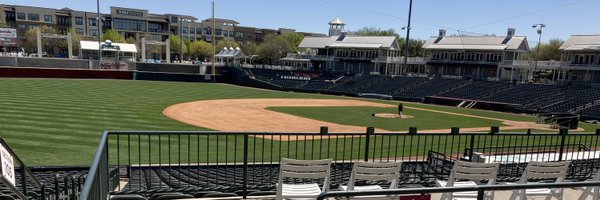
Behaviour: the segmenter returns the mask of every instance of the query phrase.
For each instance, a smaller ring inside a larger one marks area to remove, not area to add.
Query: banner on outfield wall
[[[17,33],[16,29],[4,28],[0,28],[0,46],[16,46],[17,44]]]
[[[100,63],[100,69],[111,70],[128,70],[128,66],[129,66],[126,62],[112,61],[104,61]]]
[[[7,149],[1,144],[0,145],[0,157],[1,169],[3,178],[7,180],[14,186],[15,186],[15,173],[14,166],[13,157]]]

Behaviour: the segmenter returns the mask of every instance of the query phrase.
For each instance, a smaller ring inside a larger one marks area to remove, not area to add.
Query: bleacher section
[[[486,97],[481,100],[502,102],[521,105],[532,102],[543,97],[559,92],[565,88],[563,87],[551,85],[529,84],[519,84],[498,92],[492,95]]]
[[[403,99],[411,99],[420,101],[424,98],[428,96],[433,96],[441,93],[455,88],[468,83],[467,81],[463,80],[450,79],[438,78],[433,78],[435,79],[430,79],[426,81],[412,87],[405,88],[404,90],[397,91],[393,93],[393,96],[402,98]]]
[[[325,73],[302,80],[289,79],[288,76],[294,77],[294,72],[288,71],[257,69],[240,69],[246,71],[245,74],[261,81],[261,85],[276,89],[298,91],[316,92],[345,95],[357,95],[365,93],[384,95],[388,95],[396,99],[424,102],[431,102],[435,99],[442,99],[456,101],[484,102],[488,105],[494,104],[504,106],[509,106],[514,110],[522,112],[557,112],[578,114],[594,118],[600,118],[599,106],[591,103],[600,100],[600,89],[596,86],[569,86],[515,83],[444,78],[440,77],[407,77],[403,76],[391,77],[379,75],[359,74],[345,74]],[[316,71],[311,74],[320,74]],[[303,72],[298,74],[302,77]]]
[[[442,93],[436,96],[451,98],[473,100],[477,100],[485,97],[496,91],[498,91],[509,88],[511,84],[504,82],[499,82],[477,81],[471,81],[471,82],[460,87],[454,89],[447,92]]]

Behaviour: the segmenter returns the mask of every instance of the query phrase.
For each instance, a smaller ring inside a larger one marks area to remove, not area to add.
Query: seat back
[[[356,180],[375,181],[391,181],[390,189],[394,189],[398,187],[398,183],[400,178],[400,174],[402,162],[362,162],[358,161],[360,162],[355,162],[352,171],[348,185],[348,190],[353,190],[355,185]]]
[[[478,182],[485,180],[488,180],[488,185],[495,184],[496,179],[499,169],[499,163],[481,163],[473,162],[455,161],[453,168],[448,180],[447,184],[448,188],[454,186],[454,181],[467,180]]]
[[[332,159],[318,160],[299,160],[284,158],[282,158],[280,162],[280,170],[278,182],[278,188],[281,187],[285,178],[304,179],[324,179],[323,184],[323,191],[327,191],[329,188],[329,182],[331,170]]]
[[[525,171],[521,177],[518,183],[526,183],[530,179],[556,179],[556,182],[560,182],[564,181],[570,163],[569,161],[559,162],[542,162],[532,161],[528,163]]]

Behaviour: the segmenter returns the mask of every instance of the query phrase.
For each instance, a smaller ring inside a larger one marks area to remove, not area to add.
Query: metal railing
[[[0,180],[2,180],[3,184],[9,188],[11,192],[12,192],[21,199],[29,199],[29,190],[28,186],[32,186],[41,192],[40,198],[45,199],[46,195],[46,191],[44,186],[40,183],[29,169],[6,142],[3,138],[0,138],[0,143],[5,149],[11,155],[13,159],[13,166],[15,179],[15,185],[8,181],[7,178],[3,177]],[[6,170],[5,166],[2,166],[2,171]],[[17,172],[19,176],[15,176]],[[2,159],[7,159],[3,157]]]
[[[591,177],[590,170],[600,168],[600,146],[600,130],[595,134],[567,134],[566,129],[558,133],[540,133],[536,134],[516,133],[498,133],[498,127],[492,127],[488,133],[459,133],[460,129],[454,127],[450,133],[417,133],[417,128],[410,128],[409,133],[375,133],[373,128],[368,128],[365,133],[329,133],[327,127],[323,127],[319,133],[261,133],[204,131],[200,132],[186,131],[181,132],[167,131],[108,131],[104,133],[81,194],[81,199],[105,199],[109,193],[151,193],[161,191],[180,191],[184,192],[213,190],[228,191],[238,191],[245,195],[252,190],[272,190],[277,180],[279,159],[283,157],[310,160],[329,158],[333,160],[331,182],[333,187],[347,182],[353,161],[404,161],[401,184],[413,183],[431,185],[436,178],[443,178],[447,176],[454,160],[468,160],[473,157],[473,149],[480,149],[505,147],[501,153],[514,154],[534,154],[538,151],[555,151],[557,157],[536,157],[536,161],[582,160],[587,162],[575,162],[568,176],[571,179],[583,179]],[[499,175],[499,180],[515,180],[524,168],[519,157],[514,157],[507,160],[503,157],[503,170]],[[586,155],[571,146],[582,145],[588,147]],[[119,178],[129,179],[128,185],[122,188],[118,183]],[[537,146],[536,151],[532,151],[531,146]]]
[[[550,183],[535,183],[521,184],[499,185],[483,185],[473,186],[451,187],[418,188],[406,189],[390,189],[382,190],[360,191],[335,191],[322,193],[315,199],[319,200],[323,200],[327,198],[341,198],[358,197],[382,195],[395,195],[418,194],[444,193],[463,192],[477,192],[477,200],[484,200],[486,190],[487,191],[514,190],[536,189],[549,188],[561,188],[584,187],[595,187],[600,186],[600,181],[591,181],[587,182],[572,182]]]
[[[109,185],[110,182],[108,161],[108,143],[107,139],[109,133],[105,132],[102,137],[94,158],[92,166],[91,166],[84,184],[82,191],[80,195],[80,199],[85,200],[89,199],[106,200],[108,196],[109,188],[111,188]]]

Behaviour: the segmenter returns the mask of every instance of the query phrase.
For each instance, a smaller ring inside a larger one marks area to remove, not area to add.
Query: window
[[[190,32],[188,33],[192,34],[196,34],[196,29],[194,28],[190,28]]]
[[[98,36],[98,30],[96,29],[90,29],[90,36]]]
[[[18,24],[18,30],[21,31],[25,31],[26,29],[26,25],[22,24]]]
[[[234,36],[234,32],[232,31],[227,31],[229,32],[228,37],[233,37]]]
[[[236,38],[241,39],[243,39],[243,32],[236,32]]]
[[[136,20],[122,19],[113,19],[113,24],[115,29],[121,30],[138,31],[147,31],[148,26],[147,21]]]
[[[89,20],[88,25],[91,26],[98,26],[98,20],[95,18],[89,18]]]
[[[168,30],[165,30],[161,24],[157,23],[155,23],[149,22],[148,25],[148,31],[151,32],[165,32]]]
[[[187,27],[183,27],[182,30],[183,33],[186,34],[188,33],[188,28]]]
[[[70,19],[69,17],[57,16],[57,20],[56,20],[58,25],[63,25],[70,26],[71,22],[70,23]]]
[[[221,36],[222,34],[222,30],[220,29],[216,29],[216,33],[214,33],[218,36]]]
[[[171,23],[177,23],[178,21],[178,17],[173,16],[172,18],[171,16]]]
[[[81,17],[75,17],[75,24],[78,25],[83,25],[83,18]]]
[[[27,16],[29,21],[39,21],[40,19],[40,18],[39,14],[35,13],[28,13]]]
[[[18,12],[17,15],[17,19],[20,20],[25,20],[26,19],[25,16],[26,16],[25,13]]]
[[[40,28],[39,27],[39,25],[29,25],[29,29],[31,30]]]
[[[16,19],[15,13],[13,12],[5,12],[5,17],[6,21],[15,21]]]
[[[47,22],[52,22],[53,20],[52,21],[53,16],[51,15],[44,15],[44,21]]]
[[[82,35],[84,34],[84,32],[82,28],[76,28],[75,30],[77,34]]]

